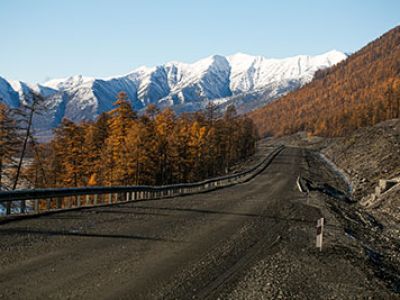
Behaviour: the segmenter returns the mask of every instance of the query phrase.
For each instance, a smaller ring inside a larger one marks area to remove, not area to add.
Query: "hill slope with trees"
[[[266,136],[271,135],[280,136],[294,133],[300,131],[306,131],[312,135],[335,136],[343,136],[361,127],[374,125],[384,120],[400,117],[400,27],[399,25],[352,55],[346,60],[330,68],[316,72],[313,81],[296,91],[291,93],[272,103],[250,113],[250,117],[255,121],[261,135]]]

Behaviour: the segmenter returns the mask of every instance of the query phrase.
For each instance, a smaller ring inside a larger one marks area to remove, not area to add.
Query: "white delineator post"
[[[323,239],[323,234],[324,222],[324,218],[320,218],[317,222],[317,228],[316,243],[316,247],[320,249],[320,251],[322,251]]]

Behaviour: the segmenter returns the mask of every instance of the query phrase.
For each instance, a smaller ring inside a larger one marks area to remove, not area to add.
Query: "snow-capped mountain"
[[[171,62],[155,67],[141,67],[126,75],[100,79],[85,77],[80,75],[62,79],[55,79],[42,84],[27,84],[22,82],[8,81],[0,77],[0,101],[4,102],[11,107],[17,107],[28,99],[31,91],[37,92],[46,98],[47,112],[36,120],[36,127],[46,129],[56,127],[64,116],[74,121],[91,120],[103,112],[110,110],[118,92],[125,91],[131,101],[134,108],[140,111],[152,102],[162,108],[170,106],[178,112],[195,110],[203,108],[210,100],[223,106],[232,103],[236,103],[242,112],[253,109],[309,82],[317,70],[329,67],[341,61],[347,57],[344,53],[334,50],[318,56],[297,56],[284,59],[270,59],[260,56],[253,56],[240,53],[229,56],[214,55],[191,64],[176,62]]]

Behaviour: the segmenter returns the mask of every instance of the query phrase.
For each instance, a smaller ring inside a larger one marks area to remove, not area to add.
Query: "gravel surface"
[[[394,298],[398,297],[385,276],[379,276],[361,240],[346,232],[352,206],[314,190],[308,199],[297,188],[297,179],[300,173],[311,180],[329,182],[340,191],[344,185],[326,165],[307,151],[296,148],[285,148],[262,173],[249,182],[207,193],[163,200],[141,201],[107,207],[60,213],[0,225],[0,299],[63,299],[67,298],[90,299],[186,299],[194,298],[227,299],[321,299]],[[321,253],[315,247],[316,220],[324,216],[327,222],[324,247]],[[339,205],[350,213],[338,213]]]

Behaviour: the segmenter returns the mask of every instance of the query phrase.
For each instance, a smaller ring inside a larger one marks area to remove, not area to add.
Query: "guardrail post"
[[[6,205],[6,215],[10,215],[11,213],[11,203],[13,202],[9,201],[8,201]]]
[[[86,195],[86,201],[85,205],[88,206],[90,202],[90,195]]]
[[[58,197],[56,200],[56,207],[57,209],[61,209],[62,207],[63,198],[62,197]]]
[[[41,200],[37,199],[35,200],[34,201],[34,209],[36,213],[39,213],[39,201]]]
[[[47,198],[46,209],[49,210],[51,209],[51,204],[52,198]]]
[[[25,213],[26,209],[26,205],[25,200],[21,200],[20,205],[21,209],[20,210],[21,213]]]
[[[81,195],[78,195],[77,198],[77,207],[81,207]]]
[[[94,205],[97,205],[98,201],[98,194],[94,194]]]

